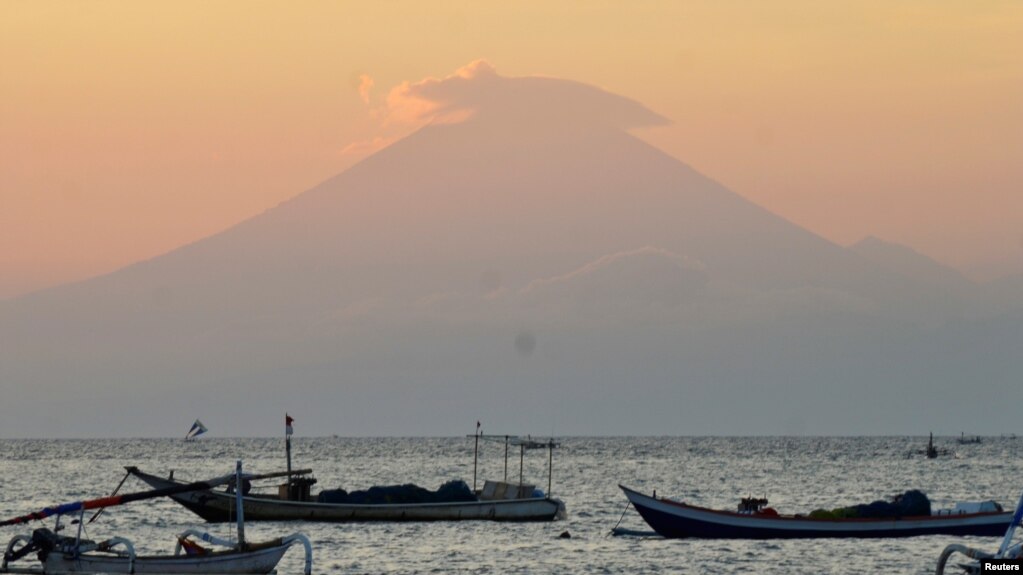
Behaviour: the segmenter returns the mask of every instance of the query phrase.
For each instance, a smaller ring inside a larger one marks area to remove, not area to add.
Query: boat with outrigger
[[[667,498],[650,495],[619,485],[631,504],[656,533],[666,538],[769,539],[839,538],[886,538],[928,535],[995,536],[1004,533],[1013,516],[994,501],[960,502],[951,509],[931,510],[927,497],[918,491],[909,491],[892,502],[879,501],[869,504],[831,510],[819,510],[807,515],[783,515],[768,507],[766,498],[744,498],[735,511],[710,509]],[[923,501],[927,503],[924,508],[915,503]],[[864,510],[860,516],[854,510]],[[906,507],[902,503],[914,503]]]
[[[544,444],[548,450],[548,480],[546,492],[524,481],[523,468],[524,450],[535,447],[536,441],[509,435],[483,435],[478,428],[474,438],[474,468],[472,489],[463,481],[451,481],[432,491],[410,484],[372,487],[364,491],[323,490],[313,495],[311,487],[317,483],[310,469],[291,470],[290,433],[286,433],[287,470],[272,475],[287,477],[283,483],[277,485],[276,492],[257,492],[248,485],[242,485],[244,513],[248,521],[273,521],[296,520],[328,522],[403,521],[453,521],[476,520],[519,522],[550,521],[566,517],[565,504],[552,496],[553,451],[558,444],[552,440]],[[170,497],[208,522],[231,521],[235,494],[229,489],[204,489],[181,492]],[[486,480],[477,490],[477,468],[480,441],[503,441],[505,445],[505,473],[503,481]],[[145,472],[134,466],[128,466],[128,473],[155,488],[169,488],[182,484],[171,475],[165,478]],[[509,447],[520,448],[520,472],[518,482],[508,481]],[[291,427],[292,418],[288,417],[287,428]]]
[[[244,475],[239,460],[235,473],[214,479],[122,495],[55,505],[39,511],[0,522],[0,527],[55,517],[54,529],[38,528],[29,535],[23,534],[13,537],[6,546],[0,568],[1,574],[50,575],[130,573],[148,575],[258,575],[275,573],[276,566],[291,547],[300,543],[305,549],[305,575],[310,575],[312,570],[312,548],[307,536],[298,533],[258,543],[246,541],[244,529],[245,517],[239,500],[236,504],[237,541],[230,541],[190,528],[178,534],[173,555],[137,555],[132,541],[123,537],[113,537],[98,543],[82,537],[86,511],[95,509],[94,520],[103,509],[136,501],[172,496],[194,490],[209,489],[222,485],[236,485],[259,476]],[[77,516],[77,532],[75,536],[59,535],[65,527],[61,520],[66,516]],[[14,563],[34,554],[39,562],[37,566],[23,567]],[[202,543],[221,546],[219,550],[208,547]]]
[[[993,553],[980,549],[961,544],[951,544],[945,547],[939,557],[936,569],[936,575],[944,575],[949,560],[957,553],[961,554],[972,561],[956,565],[967,575],[980,575],[985,572],[997,570],[997,568],[993,569],[987,564],[996,564],[1006,562],[1015,562],[1017,566],[1023,561],[1023,542],[1014,542],[1014,535],[1023,522],[1023,495],[1021,495],[998,550]]]

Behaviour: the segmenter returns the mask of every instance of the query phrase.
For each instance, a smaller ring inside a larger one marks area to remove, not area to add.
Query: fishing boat
[[[523,480],[522,452],[526,449],[525,441],[513,436],[486,436],[480,433],[475,434],[474,476],[472,489],[459,480],[460,489],[426,492],[424,498],[407,497],[409,491],[423,492],[427,491],[413,486],[376,487],[361,493],[384,492],[384,497],[353,500],[349,498],[332,499],[330,489],[313,495],[310,487],[316,483],[309,469],[291,470],[290,433],[286,433],[288,471],[267,474],[262,477],[286,476],[285,482],[277,486],[276,492],[258,493],[244,485],[242,499],[246,519],[250,521],[300,520],[330,522],[393,521],[439,521],[484,520],[517,522],[549,521],[565,517],[565,507],[562,501],[551,496],[554,441],[548,442],[548,487],[546,493]],[[202,489],[177,493],[170,498],[209,522],[232,521],[234,493],[224,489]],[[505,475],[503,481],[485,481],[481,489],[477,489],[477,466],[480,440],[499,440],[505,442]],[[128,466],[128,473],[154,488],[169,489],[182,483],[171,476],[163,477],[145,472],[134,466]],[[520,473],[518,482],[508,481],[508,450],[512,445],[520,447]],[[286,429],[292,428],[294,418],[286,417]]]
[[[983,442],[980,436],[975,436],[969,437],[965,436],[965,432],[961,432],[961,437],[957,439],[957,444],[964,445],[979,444]]]
[[[822,538],[883,538],[927,535],[996,536],[1004,532],[1014,514],[1003,511],[995,502],[961,503],[951,510],[941,510],[929,515],[904,516],[875,518],[816,518],[798,515],[781,515],[765,506],[766,499],[750,500],[750,504],[736,511],[708,509],[653,495],[647,495],[624,486],[619,485],[632,505],[649,525],[661,536],[673,538],[770,539]]]
[[[197,418],[185,436],[185,440],[188,441],[194,439],[208,431],[208,428]]]
[[[0,526],[24,523],[56,515],[56,523],[53,529],[42,528],[34,530],[31,535],[18,535],[11,539],[4,552],[0,573],[47,575],[117,573],[164,575],[174,574],[241,575],[274,573],[276,566],[291,546],[301,544],[305,549],[305,575],[311,575],[312,551],[310,541],[300,533],[259,543],[247,543],[244,533],[244,514],[239,501],[236,505],[237,541],[229,541],[192,529],[178,534],[174,553],[165,555],[136,555],[134,544],[126,538],[114,537],[98,543],[81,537],[85,510],[101,509],[130,502],[173,495],[195,489],[207,489],[227,483],[238,484],[251,477],[242,476],[240,460],[234,474],[218,479],[136,493],[64,504],[45,508],[40,511],[0,522]],[[61,520],[66,515],[78,515],[77,536],[60,536]],[[11,564],[33,553],[41,564],[29,567],[22,567]],[[218,551],[204,546],[201,542],[224,547]]]
[[[1021,496],[998,550],[994,553],[961,544],[951,544],[946,547],[939,556],[935,575],[944,575],[949,559],[957,553],[961,554],[974,561],[958,565],[964,572],[970,575],[981,575],[986,572],[994,571],[1000,569],[989,564],[1008,563],[1015,563],[1017,567],[1023,559],[1023,542],[1012,543],[1016,531],[1023,521],[1023,496]]]

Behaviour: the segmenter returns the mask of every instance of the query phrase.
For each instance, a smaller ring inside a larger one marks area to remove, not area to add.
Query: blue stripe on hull
[[[937,534],[961,536],[999,536],[1004,534],[1009,522],[980,525],[967,525],[953,526],[948,524],[906,529],[879,529],[867,531],[861,530],[850,531],[830,530],[825,531],[733,526],[685,518],[634,504],[635,508],[649,525],[659,534],[668,538],[766,539],[833,538],[877,538],[906,537]]]

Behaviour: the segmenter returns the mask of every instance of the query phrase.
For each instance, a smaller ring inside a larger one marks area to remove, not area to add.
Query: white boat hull
[[[133,558],[87,553],[76,556],[60,553],[50,553],[43,564],[43,572],[49,575],[64,573],[126,573],[167,575],[172,574],[196,574],[219,575],[266,574],[272,572],[289,547],[285,545],[252,551],[240,552],[231,551],[211,553],[207,555],[141,556]]]

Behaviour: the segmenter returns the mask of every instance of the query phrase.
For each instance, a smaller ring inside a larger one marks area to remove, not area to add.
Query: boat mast
[[[509,436],[505,434],[505,446],[504,469],[504,482],[507,483],[508,475],[508,456]]]
[[[548,443],[549,458],[548,479],[548,484],[547,497],[550,498],[551,497],[552,477],[552,473],[553,451],[554,445],[553,438],[551,438]]]
[[[476,493],[477,479],[478,451],[478,447],[479,441],[481,424],[477,420],[477,426],[476,431],[474,435],[474,463],[473,486],[473,492]]]
[[[293,419],[286,411],[286,445],[287,467],[287,498],[291,500],[292,478],[291,440],[291,436],[293,432],[293,426],[292,428]]]
[[[238,534],[238,550],[244,550],[245,546],[244,519],[243,503],[242,484],[242,460],[236,460],[235,484],[236,506],[237,534]],[[289,455],[289,472],[290,470],[290,453]]]
[[[523,485],[523,468],[524,454],[525,444],[520,442],[520,478],[519,485]]]

